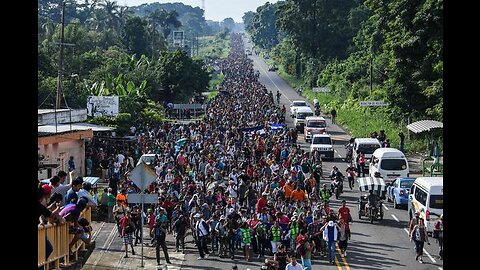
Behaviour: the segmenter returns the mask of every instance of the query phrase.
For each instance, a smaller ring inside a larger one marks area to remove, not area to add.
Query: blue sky
[[[266,3],[266,2],[275,3],[279,0],[269,0],[271,1],[263,0],[205,0],[205,10],[206,8],[205,16],[207,20],[221,21],[226,18],[229,17],[233,18],[236,22],[242,22],[242,19],[241,19],[245,12],[250,11],[256,11],[256,8]],[[146,3],[153,3],[157,2],[161,3],[178,2],[195,7],[201,7],[202,1],[200,0],[154,0],[116,0],[119,5],[135,6],[140,5]]]

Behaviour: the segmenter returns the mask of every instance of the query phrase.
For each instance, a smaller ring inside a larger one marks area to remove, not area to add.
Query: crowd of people
[[[208,258],[211,254],[234,259],[240,250],[244,259],[249,262],[253,256],[266,259],[266,263],[278,269],[312,269],[312,256],[323,257],[334,265],[337,242],[342,256],[346,257],[352,219],[345,200],[339,209],[330,208],[329,204],[332,193],[326,184],[321,185],[322,173],[322,163],[320,155],[316,150],[311,153],[302,150],[296,143],[296,134],[285,128],[272,128],[285,123],[285,109],[275,104],[273,94],[260,84],[254,71],[252,61],[245,56],[241,34],[231,34],[231,53],[219,65],[225,77],[220,87],[224,93],[216,97],[210,104],[203,120],[185,124],[167,122],[132,128],[136,138],[133,145],[126,144],[119,148],[93,146],[87,149],[99,162],[102,169],[102,178],[110,183],[99,200],[99,207],[105,207],[110,222],[116,222],[119,236],[123,237],[126,258],[130,250],[135,255],[134,247],[140,239],[140,222],[143,217],[150,231],[151,244],[156,247],[156,261],[160,265],[160,249],[162,249],[166,262],[170,263],[165,237],[172,232],[175,239],[175,252],[185,252],[185,240],[190,230],[199,254],[199,260]],[[64,177],[60,175],[51,179],[52,189],[48,195],[43,193],[45,186],[40,188],[43,217],[52,219],[57,212],[59,218],[64,218],[69,212],[76,224],[76,240],[89,241],[88,225],[78,219],[78,213],[87,205],[96,206],[89,196],[81,192],[90,188],[79,178],[72,181],[71,185],[63,185]],[[157,154],[151,164],[158,177],[144,192],[158,195],[158,203],[149,207],[145,214],[138,207],[128,203],[128,193],[140,191],[129,178],[129,171],[135,167],[133,157],[138,160],[139,154]],[[51,200],[57,192],[56,199],[54,206]],[[301,259],[301,264],[296,263],[296,259]]]

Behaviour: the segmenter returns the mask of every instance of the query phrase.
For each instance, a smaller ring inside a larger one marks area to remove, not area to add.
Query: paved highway
[[[352,236],[347,253],[347,258],[342,258],[337,255],[338,261],[335,266],[328,265],[328,260],[314,260],[314,269],[321,265],[321,269],[395,269],[442,269],[443,264],[438,255],[438,245],[435,239],[430,238],[431,246],[425,245],[424,256],[424,264],[418,263],[415,259],[414,243],[410,242],[407,233],[407,229],[409,218],[406,209],[393,209],[393,203],[384,202],[384,220],[376,221],[372,225],[365,219],[358,220],[358,205],[357,201],[360,195],[358,189],[350,191],[347,184],[342,195],[338,201],[332,196],[330,206],[334,209],[338,209],[341,200],[345,199],[351,211],[354,222],[351,226]],[[275,94],[279,90],[282,94],[280,102],[288,109],[292,100],[306,100],[301,96],[274,72],[269,72],[268,67],[264,60],[256,55],[252,55],[255,69],[260,71],[260,82]],[[343,172],[347,167],[347,163],[343,161],[346,151],[344,147],[350,137],[339,126],[331,123],[330,119],[327,119],[327,131],[335,141],[335,158],[333,162],[327,160],[323,163],[325,177],[329,172],[334,164]],[[309,150],[309,145],[300,134],[298,140],[303,149]],[[286,120],[289,126],[293,127],[292,118],[288,115]],[[247,44],[247,48],[252,46]]]

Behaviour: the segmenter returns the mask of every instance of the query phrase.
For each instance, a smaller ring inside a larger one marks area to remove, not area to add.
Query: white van
[[[397,149],[393,148],[379,148],[374,151],[371,157],[369,167],[369,176],[374,177],[375,173],[379,172],[381,177],[384,179],[385,183],[389,183],[393,182],[396,178],[401,177],[409,177],[409,169],[408,162],[405,156],[402,152]]]
[[[313,116],[315,115],[310,107],[299,107],[295,110],[294,119],[295,117],[294,122],[295,128],[303,133],[305,122],[306,117]]]
[[[412,219],[416,211],[420,211],[420,217],[424,219],[424,223],[428,234],[433,233],[433,230],[435,222],[443,213],[443,177],[418,177],[414,182],[410,190],[408,205],[408,209],[410,220]]]
[[[357,138],[354,140],[353,149],[353,155],[352,153],[353,165],[354,163],[356,167],[357,165],[357,158],[360,152],[362,152],[365,156],[365,170],[368,170],[369,164],[371,157],[375,150],[381,148],[381,145],[377,138]]]

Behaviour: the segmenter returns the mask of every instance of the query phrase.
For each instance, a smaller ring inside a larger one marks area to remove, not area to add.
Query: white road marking
[[[285,98],[291,102],[293,101],[289,99],[280,89],[271,78],[268,74],[268,72],[263,69],[261,65],[258,63],[259,61],[255,59],[254,60],[256,63],[257,61],[258,66],[263,70],[265,74],[274,85],[282,94]]]
[[[404,230],[407,234],[408,236],[409,232],[405,227]]]
[[[334,149],[334,150],[341,159],[343,157],[338,153],[336,149]]]
[[[95,231],[92,237],[92,241],[96,240],[97,237],[99,232],[100,232],[106,223],[104,222],[102,222],[100,228]]]
[[[97,259],[94,261],[93,266],[97,266],[100,261],[105,253],[109,250],[112,244],[116,237],[117,230],[117,226],[115,224],[112,230],[108,236],[103,246]]]
[[[391,214],[392,217],[398,222],[399,222],[399,220],[395,215]]]
[[[443,270],[443,268],[442,267],[438,267],[439,270]]]
[[[386,210],[389,210],[384,203],[383,205]]]
[[[425,248],[424,247],[423,251],[430,259],[433,263],[436,263],[436,260],[427,252]]]

